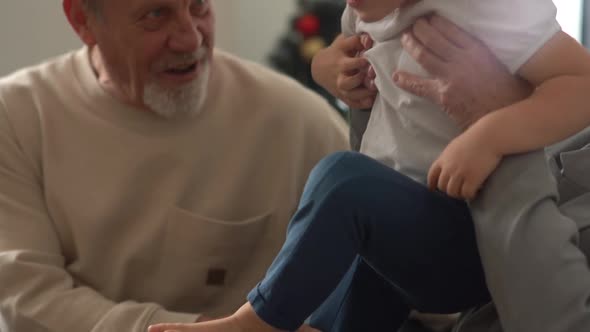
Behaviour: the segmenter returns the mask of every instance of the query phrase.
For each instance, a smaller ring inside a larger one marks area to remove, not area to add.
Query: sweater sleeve
[[[194,322],[199,315],[169,312],[156,304],[130,302],[116,303],[106,298],[95,290],[80,283],[68,273],[66,261],[62,253],[59,236],[48,213],[45,203],[41,176],[23,152],[9,121],[4,104],[0,98],[0,330],[15,332],[60,332],[77,331],[110,332],[117,331],[144,332],[149,324],[161,322]]]

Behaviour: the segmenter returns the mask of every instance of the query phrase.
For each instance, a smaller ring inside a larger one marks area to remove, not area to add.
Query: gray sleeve
[[[349,120],[350,124],[349,133],[350,145],[353,151],[359,151],[360,149],[362,138],[367,127],[368,122],[370,117],[371,111],[370,109],[363,110],[351,109],[349,112]]]
[[[549,157],[549,163],[558,182],[558,188],[560,195],[560,205],[566,204],[571,200],[580,196],[590,193],[590,161],[590,126],[579,133],[565,140],[546,149]],[[570,210],[572,204],[566,205]],[[590,206],[586,206],[585,209],[590,210]],[[583,206],[578,207],[583,209]],[[578,219],[581,223],[583,221]]]
[[[565,332],[590,331],[590,269],[585,255],[580,249],[579,225],[557,207],[558,197],[555,180],[545,161],[545,155],[541,151],[507,158],[490,178],[485,188],[471,205],[475,224],[480,252],[490,290],[505,332],[528,332],[532,331]]]

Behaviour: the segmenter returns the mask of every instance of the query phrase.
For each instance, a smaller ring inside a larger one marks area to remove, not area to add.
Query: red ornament
[[[308,38],[314,36],[318,34],[320,29],[320,19],[316,16],[312,14],[305,14],[297,20],[295,25],[297,30],[302,34],[304,38]]]

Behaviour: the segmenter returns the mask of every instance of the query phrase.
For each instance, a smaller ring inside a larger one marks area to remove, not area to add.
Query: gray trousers
[[[503,331],[510,332],[567,332],[590,331],[590,272],[586,254],[580,248],[580,229],[584,229],[590,220],[590,194],[580,195],[559,206],[558,185],[547,163],[545,153],[541,151],[507,158],[491,177],[477,199],[471,205],[480,253],[488,284]],[[468,317],[458,331],[466,332],[489,331],[483,317],[477,317],[477,311],[472,317]],[[487,315],[486,319],[494,319],[492,308],[484,308],[480,315]],[[582,151],[586,160],[590,162],[590,150]],[[496,330],[501,332],[500,325],[496,323]]]

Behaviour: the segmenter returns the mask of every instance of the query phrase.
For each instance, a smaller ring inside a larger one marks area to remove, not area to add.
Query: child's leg
[[[408,285],[406,289],[400,289],[373,269],[360,256],[355,262],[332,294],[312,315],[310,325],[324,332],[387,331],[395,331],[392,327],[397,326],[406,319],[410,308],[420,310],[424,312],[449,313],[463,310],[468,307],[489,301],[489,296],[483,277],[479,260],[472,254],[460,254],[450,258],[461,260],[463,268],[457,269],[448,269],[444,266],[449,257],[443,257],[445,248],[432,253],[431,258],[438,263],[424,269],[422,275],[436,273],[440,276],[425,285],[417,278],[416,285]],[[463,253],[476,253],[477,249],[472,235],[462,241],[460,240],[445,247],[452,252],[458,250],[449,248],[464,248]],[[442,273],[435,270],[442,269]]]
[[[393,285],[405,301],[420,310],[430,312],[454,312],[486,300],[488,296],[480,266],[469,212],[465,204],[438,193],[431,192],[425,187],[379,163],[360,154],[347,152],[333,155],[323,160],[312,172],[299,207],[290,224],[286,242],[261,283],[249,294],[248,299],[259,317],[272,326],[286,330],[295,330],[334,290],[357,255],[361,255]]]
[[[394,331],[393,327],[398,326],[407,319],[410,310],[405,300],[391,284],[391,283],[377,274],[360,256],[355,261],[336,289],[320,307],[313,313],[309,325],[323,332],[339,331],[337,332],[356,331]]]

